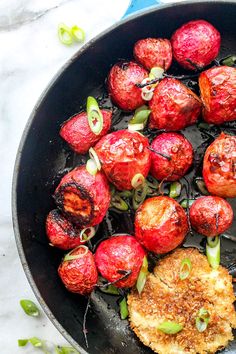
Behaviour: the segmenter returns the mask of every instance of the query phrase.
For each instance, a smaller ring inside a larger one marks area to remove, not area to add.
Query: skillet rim
[[[43,310],[43,311],[56,328],[72,346],[82,354],[89,354],[89,352],[84,350],[63,327],[55,317],[46,303],[43,299],[35,282],[25,255],[19,228],[17,208],[17,196],[19,169],[21,163],[22,151],[28,136],[29,131],[39,108],[50,90],[56,85],[57,81],[60,77],[80,56],[84,52],[105,36],[111,32],[131,21],[149,14],[160,11],[164,9],[179,7],[186,5],[191,5],[195,4],[204,5],[208,4],[211,6],[218,4],[223,6],[228,5],[236,6],[235,0],[181,0],[183,1],[173,3],[153,5],[147,9],[137,11],[133,14],[126,17],[127,18],[122,18],[111,26],[101,32],[76,51],[71,58],[67,60],[65,64],[57,71],[39,97],[28,119],[22,134],[16,155],[13,173],[12,183],[11,198],[12,217],[13,227],[17,249],[24,272],[31,288],[36,298]]]

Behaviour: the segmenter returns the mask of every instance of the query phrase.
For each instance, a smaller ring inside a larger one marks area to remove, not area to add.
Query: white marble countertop
[[[39,96],[52,78],[63,64],[81,47],[77,44],[67,47],[62,45],[57,38],[57,23],[64,22],[69,25],[77,24],[85,30],[87,41],[122,17],[129,3],[129,0],[120,0],[116,1],[106,0],[0,0],[0,41],[1,45],[0,58],[0,153],[1,167],[0,200],[0,277],[1,281],[0,300],[0,322],[1,354],[33,353],[38,351],[30,346],[23,348],[18,347],[17,342],[18,338],[27,338],[35,336],[46,339],[58,344],[62,344],[66,342],[43,313],[39,319],[26,316],[19,305],[19,300],[23,298],[30,299],[37,302],[23,271],[16,248],[11,218],[11,188],[13,169],[17,148],[26,122]]]

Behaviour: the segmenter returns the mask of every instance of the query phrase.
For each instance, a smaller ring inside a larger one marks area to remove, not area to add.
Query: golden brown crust
[[[214,353],[228,344],[228,341],[233,340],[232,328],[236,328],[236,315],[233,303],[235,299],[232,283],[232,278],[224,267],[220,266],[217,270],[213,270],[209,265],[206,257],[193,248],[179,249],[162,259],[155,268],[153,274],[149,274],[145,287],[140,296],[134,288],[128,298],[129,314],[131,327],[143,343],[159,354],[202,353]],[[174,321],[183,325],[183,330],[175,335],[164,334],[156,329],[159,324],[166,320]],[[195,322],[199,309],[203,307],[208,310],[210,314],[210,320],[207,329],[201,333],[196,329]],[[179,273],[181,262],[185,258],[190,258],[192,265],[192,269],[188,278],[184,280],[180,280]]]

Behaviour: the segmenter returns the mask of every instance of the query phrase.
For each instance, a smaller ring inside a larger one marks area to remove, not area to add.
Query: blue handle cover
[[[141,10],[147,8],[151,6],[157,5],[157,4],[161,2],[158,0],[131,0],[129,6],[126,11],[122,18],[124,18],[133,13],[139,10]]]

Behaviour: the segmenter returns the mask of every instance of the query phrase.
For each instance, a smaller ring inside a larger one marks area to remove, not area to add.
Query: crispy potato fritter
[[[149,347],[155,352],[161,354],[204,353],[214,353],[218,350],[227,346],[229,340],[233,340],[232,328],[236,328],[236,313],[233,303],[235,299],[232,283],[232,278],[224,267],[220,266],[217,270],[213,270],[209,265],[206,257],[193,248],[186,249],[178,249],[158,262],[153,272],[148,275],[144,289],[140,296],[135,288],[128,297],[129,317],[131,327],[142,342]],[[173,321],[183,325],[183,330],[176,334],[165,334],[156,328],[165,321]],[[199,332],[196,327],[195,321],[201,308],[208,310],[210,317],[208,325],[205,331]],[[184,258],[189,258],[192,264],[192,268],[189,275],[184,281],[179,278],[181,263]]]

